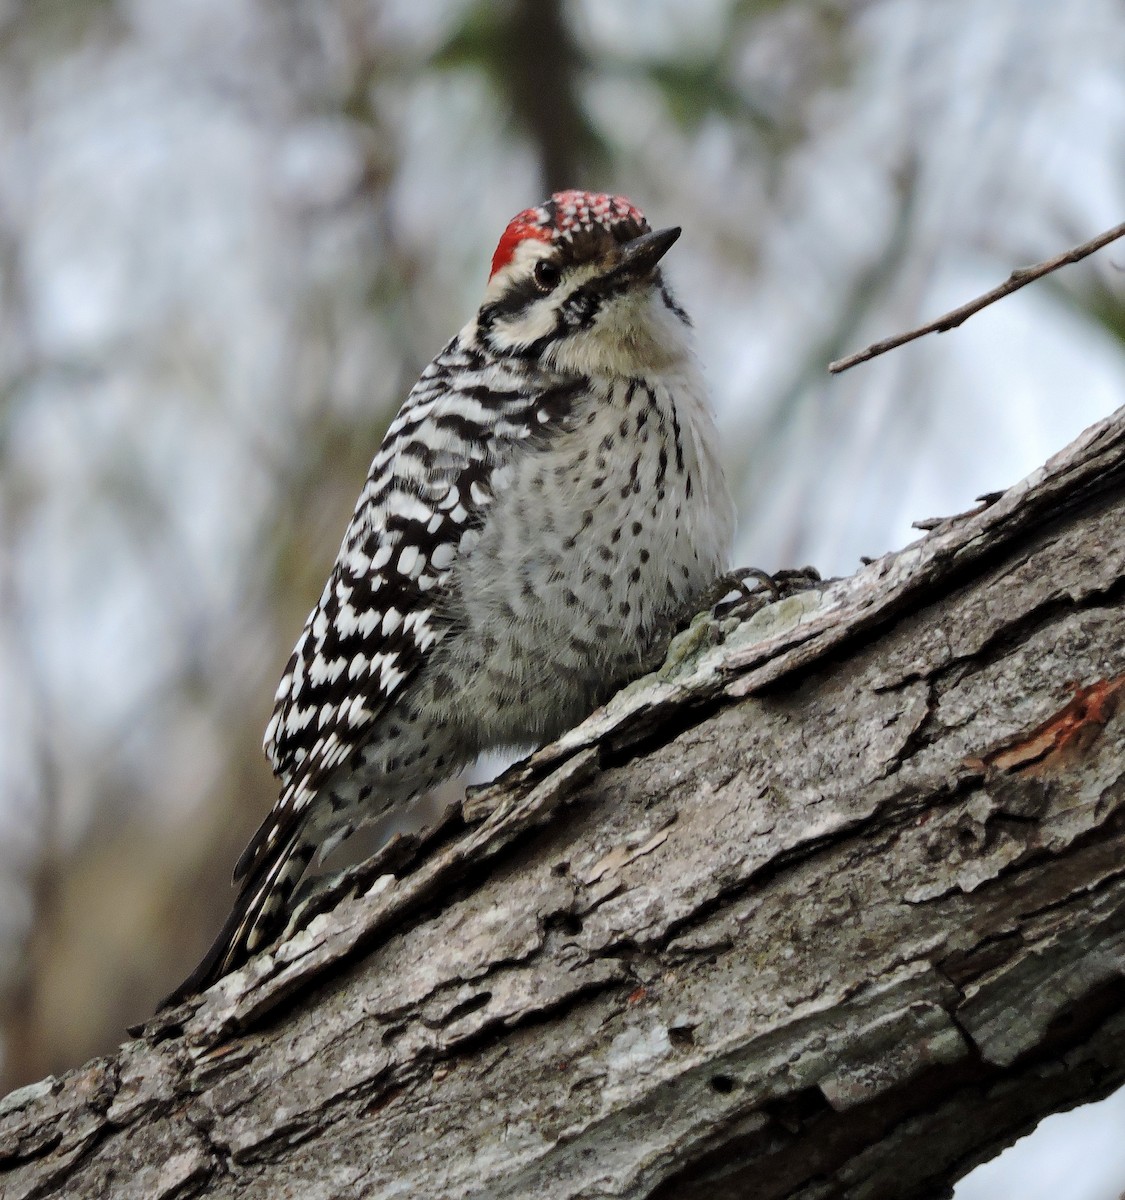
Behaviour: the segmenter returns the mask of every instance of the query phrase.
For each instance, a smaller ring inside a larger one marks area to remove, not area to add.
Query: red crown
[[[647,228],[647,223],[642,212],[625,197],[574,190],[557,192],[543,205],[523,210],[510,221],[498,244],[492,260],[490,278],[510,262],[518,245],[526,239],[552,242],[593,226],[611,227],[616,223],[627,220]]]

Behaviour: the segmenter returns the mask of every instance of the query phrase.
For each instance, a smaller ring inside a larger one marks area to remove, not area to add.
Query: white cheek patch
[[[589,263],[581,266],[568,268],[560,286],[553,291],[535,299],[518,313],[498,317],[490,329],[490,340],[501,351],[521,349],[555,333],[557,326],[557,314],[571,294],[600,272],[597,264]],[[538,261],[551,255],[550,245],[530,238],[518,246],[510,262],[490,280],[484,304],[498,300],[513,286],[530,278]]]
[[[532,304],[530,308],[510,317],[498,319],[492,326],[491,337],[494,344],[501,349],[511,349],[529,345],[554,333],[557,325],[556,308],[551,296],[546,296]]]

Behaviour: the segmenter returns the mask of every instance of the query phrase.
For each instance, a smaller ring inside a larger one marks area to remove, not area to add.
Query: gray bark
[[[664,667],[460,807],[426,843],[401,839],[306,910],[291,939],[185,1007],[160,1016],[116,1054],[0,1102],[0,1189],[5,1197],[667,1197],[895,1197],[945,1194],[955,1179],[1052,1111],[1101,1096],[1125,1080],[1125,709],[1125,409],[995,501],[933,526],[922,540],[841,580],[770,606],[743,623],[701,620],[679,639]]]

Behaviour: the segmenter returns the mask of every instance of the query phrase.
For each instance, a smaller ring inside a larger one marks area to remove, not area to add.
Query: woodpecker
[[[717,432],[692,347],[690,320],[670,291],[659,264],[682,230],[651,230],[642,212],[623,196],[566,190],[512,218],[498,243],[480,310],[425,369],[389,428],[372,465],[330,576],[285,668],[263,745],[280,785],[280,797],[237,863],[233,877],[241,888],[232,913],[206,957],[166,1003],[203,989],[276,938],[284,927],[292,892],[315,854],[322,858],[359,825],[401,808],[491,749],[532,747],[559,735],[660,659],[668,634],[727,569],[735,512],[721,471]]]

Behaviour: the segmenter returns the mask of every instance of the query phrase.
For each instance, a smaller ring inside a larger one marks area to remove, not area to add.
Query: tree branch
[[[930,333],[948,331],[957,327],[975,313],[1032,282],[1064,266],[1077,262],[1125,235],[1125,222],[1090,240],[1049,260],[1013,271],[1005,282],[990,291],[930,322],[907,332],[874,343],[863,350],[829,363],[829,373],[837,374]]]
[[[402,839],[306,909],[291,939],[180,1009],[159,1016],[116,1054],[0,1102],[0,1189],[6,1197],[378,1196],[776,1198],[934,1196],[1050,1111],[1105,1094],[1125,1079],[1125,538],[1125,409],[990,504],[940,523],[918,542],[821,589],[771,605],[743,624],[702,619],[675,643],[666,666],[458,808],[426,844]]]

